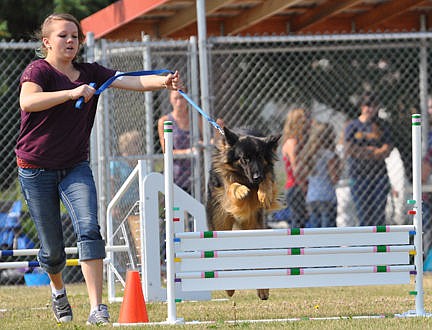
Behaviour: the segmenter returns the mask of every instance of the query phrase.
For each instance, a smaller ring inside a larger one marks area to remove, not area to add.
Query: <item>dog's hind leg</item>
[[[257,211],[253,218],[248,222],[244,223],[244,227],[242,229],[248,230],[257,229],[264,229],[264,214],[263,210],[258,210],[260,211]],[[269,289],[257,289],[257,293],[258,297],[262,300],[267,300],[269,297]]]
[[[230,297],[232,297],[234,295],[235,291],[236,290],[226,290],[227,295]]]
[[[257,293],[258,297],[262,300],[267,300],[269,297],[269,289],[257,289]]]

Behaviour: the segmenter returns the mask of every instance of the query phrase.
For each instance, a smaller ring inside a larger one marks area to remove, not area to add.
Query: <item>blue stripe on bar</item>
[[[2,250],[4,251],[0,251],[0,255],[3,257],[4,256],[13,256],[13,250]]]
[[[29,261],[28,263],[28,267],[39,267],[40,265],[38,261]]]

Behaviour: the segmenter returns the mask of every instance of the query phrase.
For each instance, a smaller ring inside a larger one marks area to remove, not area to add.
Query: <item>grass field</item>
[[[413,289],[413,285],[350,287],[297,289],[271,289],[270,300],[260,301],[253,290],[238,291],[229,300],[223,291],[214,292],[212,301],[196,302],[185,302],[177,304],[177,316],[189,321],[215,321],[209,324],[174,326],[151,326],[151,328],[226,329],[236,328],[247,329],[391,329],[432,329],[432,318],[395,318],[393,314],[406,312],[415,309],[414,297],[407,293]],[[74,284],[67,287],[70,301],[74,311],[74,321],[68,324],[57,325],[51,311],[49,287],[0,286],[0,329],[81,329],[88,328],[85,324],[89,309],[85,284]],[[239,322],[227,324],[226,320],[248,320],[282,318],[309,318],[371,316],[383,316],[379,318],[324,320],[305,320],[284,322],[248,323]],[[146,303],[147,311],[150,322],[166,321],[167,309],[165,303]],[[427,274],[424,279],[425,299],[425,310],[432,313],[432,275]],[[121,303],[116,303],[109,306],[113,323],[117,322]],[[127,329],[144,328],[127,326]]]

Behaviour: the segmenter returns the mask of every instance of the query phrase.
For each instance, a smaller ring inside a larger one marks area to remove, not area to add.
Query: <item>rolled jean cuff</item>
[[[103,240],[87,240],[85,241],[81,241],[77,243],[78,250],[79,256],[79,260],[82,261],[96,259],[103,259],[106,257],[105,246],[105,241]]]
[[[42,259],[38,256],[37,258],[40,266],[43,269],[48,273],[51,274],[57,274],[61,272],[62,272],[66,265],[66,257],[60,264],[54,265],[49,265],[41,260]]]

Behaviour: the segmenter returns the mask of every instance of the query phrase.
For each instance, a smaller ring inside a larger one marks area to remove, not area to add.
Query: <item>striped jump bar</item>
[[[8,257],[29,256],[38,255],[39,251],[39,249],[19,249],[15,250],[0,250],[0,257]],[[106,246],[105,249],[108,253],[108,251],[113,252],[125,252],[129,251],[129,249],[128,245],[118,245],[114,246]],[[66,247],[65,249],[65,253],[68,254],[78,254],[78,250],[77,247]]]
[[[405,265],[393,266],[383,265],[384,266],[340,267],[304,268],[274,269],[243,270],[223,271],[190,272],[182,272],[176,273],[177,282],[183,279],[214,278],[252,277],[267,276],[294,276],[305,275],[328,274],[366,273],[400,272],[410,272],[415,270],[415,265]]]
[[[1,262],[0,265],[0,269],[19,268],[33,268],[40,267],[40,265],[38,261],[17,261],[15,262]],[[67,260],[66,261],[66,266],[79,266],[80,264],[79,260],[77,259],[69,259]]]
[[[176,255],[175,261],[179,262],[183,259],[190,259],[228,257],[238,257],[261,256],[272,256],[295,255],[312,255],[335,254],[366,253],[375,253],[398,252],[407,252],[411,254],[415,253],[415,245],[396,245],[392,246],[388,245],[378,245],[379,246],[344,247],[312,248],[290,248],[284,249],[242,250],[203,251],[181,252],[177,252]]]
[[[415,234],[415,227],[412,225],[394,225],[390,226],[372,226],[350,227],[339,227],[317,228],[304,228],[282,229],[266,229],[252,230],[214,231],[190,232],[176,233],[175,236],[178,242],[178,239],[199,238],[219,238],[232,237],[275,236],[305,235],[328,234],[371,233],[394,232],[410,232],[411,236]]]
[[[40,267],[40,265],[38,261],[34,260],[35,261],[24,261],[4,262],[0,262],[0,269],[21,268],[33,268]],[[66,262],[66,266],[80,266],[81,262],[77,259],[67,259]],[[106,265],[109,261],[109,259],[104,259],[103,261]]]

